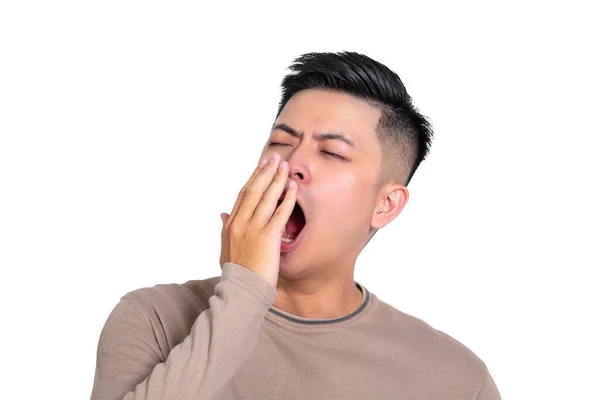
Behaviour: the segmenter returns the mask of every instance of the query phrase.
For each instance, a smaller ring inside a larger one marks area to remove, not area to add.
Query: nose
[[[289,153],[287,157],[283,157],[289,164],[289,180],[295,180],[299,187],[300,187],[309,183],[311,178],[310,173],[309,164],[307,155],[303,154],[301,147],[296,147],[293,151]]]

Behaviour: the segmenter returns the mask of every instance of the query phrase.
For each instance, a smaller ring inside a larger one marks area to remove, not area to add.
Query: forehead
[[[371,147],[376,142],[375,130],[381,114],[380,110],[364,101],[345,93],[336,92],[317,89],[299,91],[287,102],[277,119],[276,123],[285,123],[297,130],[308,133],[319,132],[330,132],[341,133],[349,137],[356,145],[357,149],[365,149]]]

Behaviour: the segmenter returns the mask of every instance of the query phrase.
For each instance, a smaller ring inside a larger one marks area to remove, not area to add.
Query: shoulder
[[[138,305],[144,311],[152,310],[171,311],[181,311],[189,308],[194,309],[208,307],[208,299],[214,294],[215,286],[220,282],[220,277],[213,277],[201,280],[190,280],[184,283],[178,283],[158,284],[151,287],[144,287],[126,293],[122,297]]]
[[[377,321],[385,321],[387,333],[396,346],[402,349],[403,356],[408,358],[415,368],[424,371],[429,379],[434,379],[444,386],[451,386],[460,385],[469,393],[475,393],[486,380],[489,374],[486,364],[468,347],[448,334],[433,327],[421,319],[403,312],[378,299],[376,314]]]
[[[433,327],[428,323],[421,319],[401,311],[395,308],[382,300],[378,299],[378,306],[376,312],[376,319],[383,321],[387,321],[388,328],[397,340],[410,344],[412,348],[422,351],[430,349],[432,354],[435,350],[435,358],[453,361],[457,360],[461,360],[482,366],[482,362],[480,358],[464,344],[444,332]]]
[[[128,292],[122,296],[121,302],[127,302],[139,311],[139,316],[152,331],[165,355],[189,334],[192,326],[199,315],[205,310],[209,308],[209,298],[214,294],[215,286],[220,282],[220,277],[212,277],[201,280],[191,280],[184,283],[178,283],[158,284],[151,287],[144,287]]]

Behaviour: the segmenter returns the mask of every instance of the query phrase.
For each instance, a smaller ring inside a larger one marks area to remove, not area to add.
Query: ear
[[[380,194],[377,199],[376,207],[371,220],[371,227],[375,229],[381,229],[397,217],[406,204],[409,198],[409,194],[408,190],[405,186],[398,184],[394,184],[390,186],[386,186],[381,189]]]

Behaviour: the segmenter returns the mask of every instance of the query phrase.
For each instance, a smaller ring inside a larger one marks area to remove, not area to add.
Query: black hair
[[[297,57],[289,68],[291,73],[285,76],[282,82],[282,95],[276,119],[285,105],[295,93],[307,89],[318,89],[343,92],[357,97],[380,109],[382,113],[376,129],[378,141],[382,151],[382,162],[377,187],[390,180],[407,185],[418,167],[428,154],[433,137],[433,131],[427,119],[414,107],[403,83],[397,74],[384,65],[364,55],[354,52],[341,52],[337,53],[308,53]]]

